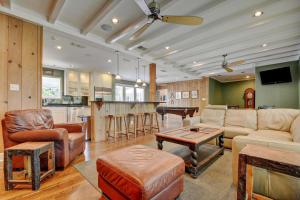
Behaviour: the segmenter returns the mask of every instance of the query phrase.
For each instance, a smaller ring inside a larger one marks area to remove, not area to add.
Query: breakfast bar
[[[91,126],[92,130],[91,137],[92,142],[96,142],[103,141],[106,139],[105,134],[105,117],[109,115],[125,115],[131,113],[135,114],[139,113],[152,112],[156,112],[156,107],[162,102],[146,101],[142,102],[134,101],[106,101],[101,100],[97,101],[91,101]]]

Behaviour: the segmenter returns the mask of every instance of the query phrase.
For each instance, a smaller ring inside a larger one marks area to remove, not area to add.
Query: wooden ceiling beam
[[[121,1],[122,0],[106,0],[106,1],[103,6],[97,12],[92,18],[91,20],[87,22],[81,30],[81,34],[86,35],[96,26],[102,21],[104,17],[112,11]]]
[[[147,16],[143,16],[145,17],[140,18],[124,27],[123,29],[109,37],[106,41],[108,43],[114,43],[123,38],[129,34],[132,33],[142,26],[147,23],[148,19]],[[179,0],[164,0],[161,5],[161,10],[164,10],[176,3]]]
[[[11,0],[0,0],[0,5],[9,9],[11,8]]]
[[[61,12],[66,1],[67,0],[53,0],[51,8],[49,9],[48,16],[48,22],[54,24],[56,21]]]

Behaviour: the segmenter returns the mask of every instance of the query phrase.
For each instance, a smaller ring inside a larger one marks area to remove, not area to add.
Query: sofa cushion
[[[258,129],[263,130],[273,130],[284,131],[289,132],[291,127],[292,122],[293,122],[298,115],[299,115],[300,111],[295,109],[260,109],[262,110],[258,110]]]
[[[85,138],[84,135],[85,137],[84,133],[80,133],[82,132],[78,133],[68,133],[69,147],[70,150],[72,150],[76,148],[84,143]]]
[[[250,134],[250,133],[254,131],[253,129],[238,127],[224,127],[224,137],[227,138],[234,138],[236,136],[242,135],[246,136]]]
[[[218,126],[224,126],[225,110],[211,109],[204,109],[201,114],[201,123],[203,123]]]
[[[281,131],[269,130],[257,130],[259,131],[255,131],[251,132],[249,136],[252,137],[266,139],[282,141],[292,141],[292,137],[290,133],[288,132]]]
[[[46,109],[30,109],[26,110],[10,111],[5,113],[5,123],[8,133],[14,133],[20,131],[37,130],[48,129],[52,129],[53,127],[53,119],[51,113],[51,111]]]
[[[230,109],[226,111],[225,120],[225,126],[231,127],[234,126],[252,129],[256,130],[257,128],[257,114],[256,110],[244,109]]]
[[[300,143],[300,115],[298,115],[298,116],[293,122],[291,126],[291,130],[290,131],[292,135],[294,143],[295,142],[296,142]]]
[[[221,126],[214,125],[203,123],[197,123],[192,126],[201,127],[206,127],[217,128],[221,128]]]

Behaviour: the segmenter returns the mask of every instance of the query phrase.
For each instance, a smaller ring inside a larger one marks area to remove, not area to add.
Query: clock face
[[[252,99],[253,97],[253,95],[250,91],[248,94],[247,92],[247,97],[248,99]]]

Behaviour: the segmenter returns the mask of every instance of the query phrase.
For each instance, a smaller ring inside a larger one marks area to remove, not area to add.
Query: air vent
[[[80,44],[79,44],[72,42],[71,41],[70,45],[78,48],[86,48],[86,47]]]
[[[166,72],[166,70],[162,70],[164,69],[160,70],[162,72]]]
[[[147,48],[143,46],[139,46],[136,48],[143,51],[147,50]]]
[[[112,26],[108,24],[103,24],[100,26],[103,31],[107,32],[111,32],[112,30]]]

